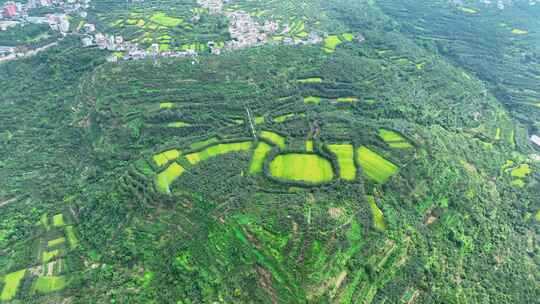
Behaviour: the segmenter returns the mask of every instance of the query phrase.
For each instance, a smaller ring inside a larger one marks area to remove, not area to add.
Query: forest
[[[538,41],[540,8],[518,2],[503,10],[474,1],[458,6],[446,1],[328,0],[315,2],[309,8],[294,1],[231,1],[225,8],[272,12],[273,18],[298,22],[326,37],[322,44],[302,45],[268,44],[215,54],[201,53],[196,60],[187,57],[107,63],[108,51],[81,47],[79,37],[67,36],[55,46],[34,56],[0,65],[0,303],[509,303],[537,303],[539,298],[540,149],[530,141],[530,135],[539,133],[540,99],[535,81],[540,73]],[[119,33],[136,40],[146,34],[133,26],[122,26],[114,20],[153,18],[152,8],[188,21],[194,1],[150,1],[130,6],[96,0],[89,15],[101,30]],[[229,40],[223,18],[208,15],[199,29],[164,29],[180,43],[204,43],[213,38]]]

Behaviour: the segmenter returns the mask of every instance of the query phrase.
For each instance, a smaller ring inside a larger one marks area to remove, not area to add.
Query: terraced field
[[[311,183],[321,183],[331,181],[334,175],[331,163],[327,160],[315,154],[303,154],[291,153],[276,156],[271,162],[269,166],[270,174],[274,177],[286,180],[297,181],[301,181]]]

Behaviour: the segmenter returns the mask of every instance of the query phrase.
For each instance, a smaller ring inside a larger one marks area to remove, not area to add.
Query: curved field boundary
[[[286,142],[284,137],[276,133],[268,131],[261,131],[259,135],[260,135],[260,137],[269,141],[277,146],[282,149],[284,149],[286,146]]]
[[[8,274],[4,277],[4,282],[5,284],[0,295],[0,300],[3,301],[9,301],[13,299],[16,295],[21,281],[26,273],[26,269],[24,269],[19,271]]]
[[[375,152],[371,150],[364,146],[357,149],[357,160],[363,170],[364,176],[378,183],[382,183],[386,182],[389,178],[397,173],[398,167]]]
[[[354,147],[349,144],[333,144],[328,146],[329,150],[336,155],[338,164],[340,169],[340,178],[348,181],[352,181],[356,179],[356,168],[354,158]]]
[[[328,182],[334,178],[334,175],[331,161],[313,153],[308,154],[292,153],[287,153],[285,154],[280,154],[270,161],[269,167],[269,171],[272,176],[280,179],[301,182],[313,183],[314,184]]]
[[[171,164],[167,169],[160,173],[156,177],[156,186],[159,192],[167,194],[170,194],[170,186],[176,179],[182,175],[185,170],[182,166],[175,162],[176,163]]]
[[[171,149],[155,155],[154,154],[153,159],[157,166],[160,167],[166,164],[170,161],[176,160],[181,154],[181,151],[176,149]]]

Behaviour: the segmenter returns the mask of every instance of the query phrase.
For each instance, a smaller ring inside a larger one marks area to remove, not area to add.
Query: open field
[[[330,181],[333,179],[332,165],[329,161],[315,154],[302,154],[292,153],[290,154],[284,154],[276,156],[270,164],[270,174],[275,177],[287,180],[298,181],[302,181],[312,183],[318,183]]]
[[[45,263],[46,263],[54,259],[60,255],[60,251],[56,249],[55,250],[49,251],[44,251],[42,257],[42,262]]]
[[[328,146],[329,150],[335,154],[337,158],[340,169],[340,178],[350,181],[355,180],[356,176],[356,167],[354,161],[354,147],[349,144],[333,144]]]
[[[36,279],[33,286],[34,290],[40,293],[45,294],[54,292],[59,291],[65,288],[69,284],[64,276],[41,276]]]
[[[195,165],[202,161],[206,160],[213,157],[233,152],[249,151],[252,145],[252,142],[241,142],[239,143],[233,143],[217,144],[209,147],[199,152],[193,153],[186,155],[187,160],[193,165]]]
[[[278,146],[279,148],[284,149],[286,145],[285,138],[278,134],[273,132],[267,131],[261,131],[260,133],[260,137],[268,140]]]
[[[58,238],[53,240],[48,241],[47,246],[49,247],[53,247],[57,245],[63,244],[64,243],[66,239],[64,237],[60,237],[62,238]]]
[[[258,173],[262,172],[265,159],[268,153],[272,148],[271,146],[264,142],[260,142],[257,146],[257,147],[254,151],[250,167],[250,173]]]
[[[384,129],[380,129],[379,132],[379,137],[380,137],[387,143],[389,147],[397,149],[401,149],[412,148],[412,145],[404,138],[399,134],[396,132],[390,130]]]
[[[375,152],[363,146],[357,149],[357,155],[358,163],[362,166],[363,172],[366,177],[371,179],[379,183],[383,183],[387,181],[390,177],[396,173],[398,169],[397,166],[382,157]]]
[[[386,230],[386,225],[384,219],[384,215],[377,205],[375,200],[373,196],[366,196],[366,198],[370,206],[371,213],[373,217],[374,227],[379,230],[383,231]]]
[[[167,169],[160,173],[156,177],[156,185],[158,190],[163,193],[170,193],[170,186],[177,178],[181,176],[185,169],[176,162],[170,165]]]
[[[65,224],[63,216],[63,214],[57,214],[53,216],[53,226],[56,227],[63,227]]]
[[[65,234],[68,240],[68,241],[70,248],[71,249],[75,249],[78,245],[78,240],[75,233],[73,226],[65,226]]]
[[[161,167],[162,166],[166,164],[170,161],[176,160],[181,154],[181,151],[176,149],[172,149],[172,150],[165,151],[159,154],[153,155],[153,159],[157,166]]]
[[[9,301],[15,297],[17,293],[20,283],[24,276],[26,272],[26,270],[24,269],[19,271],[8,274],[4,277],[4,282],[5,284],[2,290],[2,292],[0,296],[0,300],[3,301]]]

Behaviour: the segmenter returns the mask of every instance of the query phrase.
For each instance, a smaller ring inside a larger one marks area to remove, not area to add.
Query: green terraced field
[[[253,154],[249,172],[252,173],[258,173],[262,172],[265,159],[268,153],[272,148],[271,146],[263,142],[260,142],[257,146],[257,148],[255,149]]]
[[[273,132],[267,131],[261,131],[260,133],[260,137],[268,140],[278,146],[279,148],[284,149],[286,144],[285,139],[285,138],[278,134]]]
[[[185,170],[182,166],[177,163],[172,163],[167,169],[160,173],[156,177],[156,185],[158,190],[162,193],[170,193],[170,185],[179,177],[180,177]]]
[[[73,249],[75,249],[78,245],[78,240],[75,233],[73,226],[65,226],[65,234],[68,240],[70,248]]]
[[[64,218],[63,219],[63,214],[57,214],[53,216],[53,226],[56,227],[61,227],[65,225]]]
[[[218,144],[209,147],[200,152],[190,154],[186,155],[187,160],[193,165],[195,165],[202,161],[206,160],[213,157],[233,152],[237,152],[248,151],[251,149],[252,143],[250,142],[242,142],[238,143]]]
[[[357,149],[357,158],[358,162],[362,167],[364,176],[377,182],[378,183],[383,183],[387,181],[390,177],[397,173],[398,169],[397,166],[382,157],[375,152],[363,146]]]
[[[53,240],[48,241],[47,246],[49,247],[53,247],[57,245],[62,244],[65,242],[65,238],[64,237],[60,237],[62,238],[58,238]]]
[[[380,129],[379,132],[379,137],[381,137],[389,146],[389,147],[397,149],[405,149],[414,147],[406,140],[406,139],[396,132],[390,130],[384,129]]]
[[[33,287],[35,291],[44,294],[50,293],[62,290],[68,285],[67,279],[63,276],[45,276],[43,277],[38,277],[35,282]]]
[[[366,198],[370,206],[370,209],[373,217],[374,227],[379,230],[383,231],[386,230],[386,225],[384,219],[384,215],[377,205],[375,200],[373,196],[367,196]]]
[[[165,13],[161,12],[155,14],[151,16],[150,20],[160,25],[168,27],[175,27],[183,23],[183,20],[179,18],[176,18],[168,16]]]
[[[176,149],[172,149],[172,150],[165,151],[159,154],[153,155],[153,159],[157,166],[161,167],[162,166],[166,164],[170,161],[176,160],[181,154],[181,151]]]
[[[20,284],[26,272],[26,270],[24,269],[19,271],[8,274],[4,277],[4,282],[5,284],[0,295],[0,300],[5,301],[9,301],[13,299],[16,295]]]
[[[333,144],[328,146],[331,152],[332,152],[336,155],[340,169],[340,178],[351,181],[356,179],[356,168],[354,160],[354,147],[349,144]]]
[[[327,160],[315,154],[299,154],[296,153],[292,154],[287,154],[279,155],[275,158],[274,158],[270,164],[270,173],[272,176],[286,180],[297,181],[301,181],[311,183],[319,183],[331,181],[333,178],[333,172],[331,163]]]

